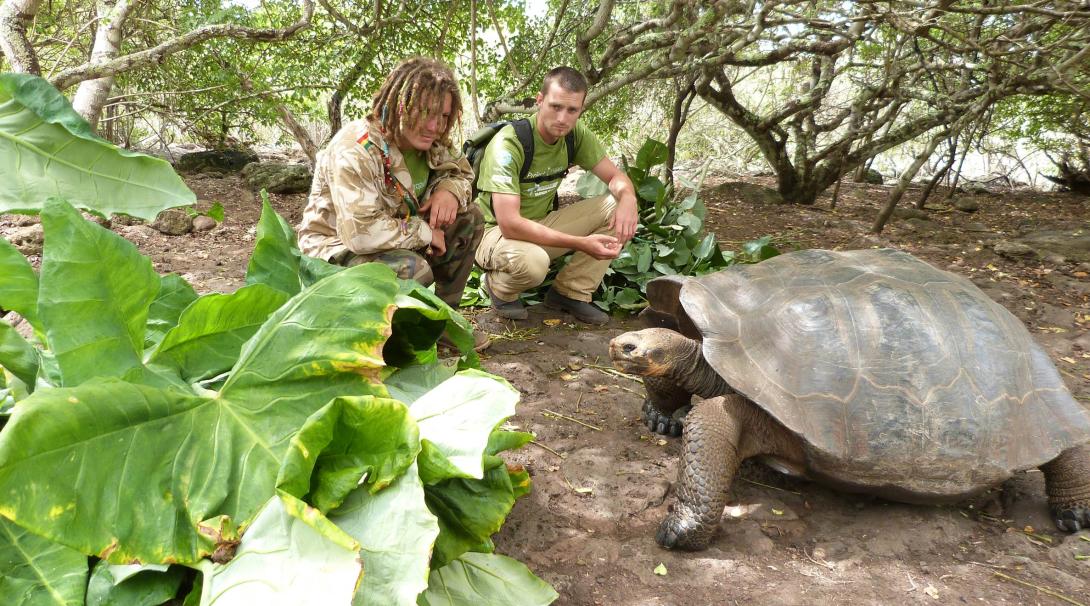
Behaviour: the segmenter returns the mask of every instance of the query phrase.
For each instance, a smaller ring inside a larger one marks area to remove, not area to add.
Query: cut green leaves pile
[[[342,270],[299,254],[291,228],[265,204],[246,286],[233,293],[199,296],[179,275],[158,276],[130,242],[86,220],[67,202],[55,199],[40,202],[45,241],[40,275],[5,242],[0,241],[0,275],[18,277],[0,284],[0,307],[19,312],[34,330],[21,333],[0,320],[0,477],[0,604],[158,604],[181,599],[188,605],[301,604],[319,594],[327,604],[548,604],[557,594],[520,563],[492,553],[491,538],[530,483],[525,470],[507,467],[498,452],[523,445],[530,436],[497,429],[513,413],[519,394],[503,380],[477,370],[468,323],[427,290],[374,263]],[[463,357],[446,365],[436,359],[435,342],[444,329],[467,348]],[[145,166],[132,164],[136,181]]]

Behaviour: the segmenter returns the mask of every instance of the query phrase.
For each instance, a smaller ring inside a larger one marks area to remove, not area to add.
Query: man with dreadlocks
[[[299,244],[304,254],[346,266],[375,261],[390,265],[402,279],[412,278],[427,286],[434,282],[437,296],[457,309],[483,232],[483,218],[477,206],[470,204],[472,169],[463,156],[451,149],[450,132],[463,111],[458,86],[451,69],[439,61],[417,57],[404,60],[390,73],[374,98],[370,117],[345,124],[318,155],[309,199],[299,229]],[[475,334],[478,350],[488,345],[486,335]]]

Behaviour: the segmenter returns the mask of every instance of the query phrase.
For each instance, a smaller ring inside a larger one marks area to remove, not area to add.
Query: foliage
[[[46,81],[38,77],[25,74],[1,74],[0,79],[0,173],[6,175],[7,184],[0,191],[0,212],[38,212],[47,196],[56,196],[69,200],[73,205],[100,214],[123,213],[151,220],[162,209],[193,203],[196,198],[165,161],[115,147],[93,133],[85,121],[73,111],[69,102]]]
[[[432,573],[471,559],[479,569],[496,568],[507,579],[498,585],[475,584],[477,602],[498,603],[524,593],[545,604],[557,595],[520,564],[492,554],[491,537],[530,482],[525,470],[507,467],[497,453],[523,445],[530,436],[497,429],[514,412],[518,394],[506,381],[476,370],[469,324],[427,290],[378,263],[342,269],[300,255],[291,228],[265,204],[246,286],[233,293],[198,296],[178,275],[158,276],[130,242],[87,220],[65,201],[52,198],[41,207],[45,242],[40,275],[3,241],[0,269],[20,280],[0,288],[0,305],[33,319],[34,335],[29,341],[6,326],[0,357],[5,401],[15,409],[0,435],[0,602],[28,604],[156,604],[175,596],[189,604],[302,603],[307,595],[340,596],[332,602],[411,604],[429,587],[461,604],[470,603],[442,587],[451,576]],[[444,330],[468,353],[453,366],[439,363],[434,344]]]
[[[618,308],[633,310],[646,306],[646,285],[649,280],[662,275],[679,275],[694,276],[712,272],[737,262],[756,262],[778,254],[769,237],[746,243],[739,254],[721,250],[714,234],[702,232],[706,209],[698,197],[703,175],[694,182],[679,179],[684,188],[673,195],[658,177],[652,174],[652,169],[666,162],[667,150],[665,144],[649,138],[639,150],[634,163],[623,162],[624,168],[636,190],[639,208],[640,222],[636,234],[610,266],[600,291],[596,294],[595,303],[604,309]],[[587,196],[599,194],[602,183],[588,172],[580,182],[580,195]]]

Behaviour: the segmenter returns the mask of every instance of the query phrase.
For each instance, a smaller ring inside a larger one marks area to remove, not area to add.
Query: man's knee
[[[368,262],[380,262],[391,268],[400,279],[412,279],[427,287],[434,282],[433,272],[427,260],[422,256],[410,250],[397,249],[369,255],[355,256],[348,261],[347,265],[352,266]]]
[[[500,270],[510,275],[512,279],[522,284],[526,284],[528,288],[538,285],[543,282],[549,270],[550,260],[547,252],[539,247],[521,247],[515,250],[504,252],[504,263]]]

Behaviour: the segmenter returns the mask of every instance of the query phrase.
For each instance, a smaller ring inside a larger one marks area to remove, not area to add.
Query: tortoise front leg
[[[678,501],[671,512],[661,524],[655,540],[666,549],[702,550],[707,547],[719,523],[732,481],[742,461],[741,451],[742,417],[736,413],[744,403],[739,395],[718,397],[698,402],[689,413],[685,423],[682,445],[682,457],[677,489]]]
[[[644,421],[650,431],[664,435],[677,436],[681,435],[683,423],[681,419],[687,411],[682,409],[690,406],[692,393],[683,389],[674,381],[664,377],[644,376],[644,383],[647,397],[643,406]]]
[[[1048,499],[1054,522],[1061,531],[1076,532],[1082,529],[1090,528],[1090,444],[1070,448],[1063,452],[1056,458],[1040,467],[1045,476]]]

